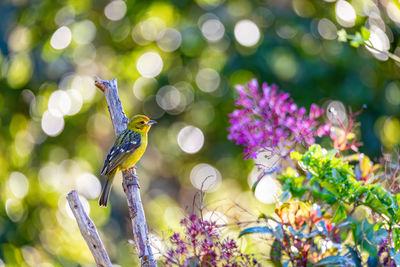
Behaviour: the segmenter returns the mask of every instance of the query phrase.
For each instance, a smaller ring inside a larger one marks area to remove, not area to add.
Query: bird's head
[[[142,133],[147,133],[149,130],[152,124],[158,123],[156,121],[152,120],[150,120],[147,116],[143,115],[135,115],[130,121],[128,125],[128,128],[137,132]]]

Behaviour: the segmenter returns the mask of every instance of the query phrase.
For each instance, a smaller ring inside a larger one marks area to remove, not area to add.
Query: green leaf
[[[374,224],[373,229],[375,231],[379,230],[385,223],[383,222],[378,222]]]
[[[361,33],[362,37],[364,40],[365,41],[369,40],[371,32],[370,34],[370,32],[367,28],[363,27],[361,27]]]
[[[367,251],[369,255],[373,257],[377,257],[377,246],[373,244],[374,240],[374,236],[375,234],[373,230],[373,225],[369,223],[367,219],[365,218],[361,221],[363,222],[353,220],[353,228],[355,231],[353,232],[354,238],[360,246],[361,250],[363,250]]]
[[[332,222],[340,222],[345,219],[347,218],[346,209],[343,205],[340,205],[336,211],[332,220]]]
[[[239,238],[245,235],[250,234],[258,233],[267,234],[273,234],[273,232],[269,227],[265,226],[256,226],[258,227],[254,227],[248,228],[240,232],[239,237]]]
[[[350,246],[348,245],[346,245],[347,249],[348,249],[351,256],[356,266],[357,267],[362,267],[361,257],[360,256],[357,251]]]
[[[363,38],[359,32],[357,32],[353,37],[350,42],[350,45],[357,48],[358,47],[362,44],[364,43],[364,39]]]
[[[348,38],[347,39],[347,34],[345,29],[342,29],[337,32],[338,37],[338,41],[341,42],[347,42]]]
[[[281,242],[277,239],[275,239],[271,247],[270,253],[270,257],[275,267],[282,267],[281,258],[282,260],[282,246]]]
[[[371,191],[367,193],[367,196],[365,200],[365,204],[371,208],[373,210],[384,214],[388,216],[390,216],[389,212],[388,214],[387,206],[384,205],[373,192],[372,193]]]
[[[290,156],[292,159],[301,160],[302,156],[299,152],[295,151],[294,151],[290,153]]]
[[[378,261],[375,257],[369,256],[367,262],[367,266],[370,267],[378,267]]]
[[[400,248],[400,229],[398,228],[393,228],[393,236],[394,246],[397,252]]]
[[[386,229],[381,228],[373,232],[373,243],[378,244],[382,242],[388,238],[388,233]]]
[[[329,265],[344,266],[348,265],[352,266],[356,266],[356,264],[350,259],[343,256],[329,256],[322,259],[315,264],[314,267],[319,266]]]

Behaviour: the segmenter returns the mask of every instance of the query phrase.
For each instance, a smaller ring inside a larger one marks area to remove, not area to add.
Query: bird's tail
[[[105,207],[107,206],[108,201],[111,190],[112,183],[113,177],[107,177],[106,181],[103,187],[101,195],[99,199],[99,205]]]

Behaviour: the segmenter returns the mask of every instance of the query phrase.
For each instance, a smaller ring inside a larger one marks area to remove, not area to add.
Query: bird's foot
[[[126,183],[127,186],[133,185],[138,187],[140,190],[140,186],[138,182],[137,183],[137,179],[132,179],[134,180],[128,180]]]
[[[136,177],[136,168],[137,170],[136,166],[132,166],[134,167],[131,167],[128,169],[127,170],[129,173],[130,174]]]

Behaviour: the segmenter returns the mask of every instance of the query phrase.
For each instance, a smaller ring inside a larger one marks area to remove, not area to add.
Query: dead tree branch
[[[70,207],[75,217],[79,227],[80,231],[88,246],[96,262],[97,266],[102,267],[112,267],[112,264],[102,242],[98,233],[96,227],[90,218],[86,213],[79,199],[78,193],[74,190],[68,194],[67,199]]]
[[[129,216],[131,221],[135,244],[141,264],[141,266],[152,267],[157,266],[156,262],[153,255],[150,243],[147,224],[140,194],[140,189],[134,168],[123,172],[123,186],[127,200],[129,212]],[[114,128],[117,137],[123,130],[125,130],[129,121],[124,112],[118,93],[117,83],[116,79],[109,81],[102,80],[96,77],[95,84],[100,90],[104,92],[106,99],[108,108]]]

